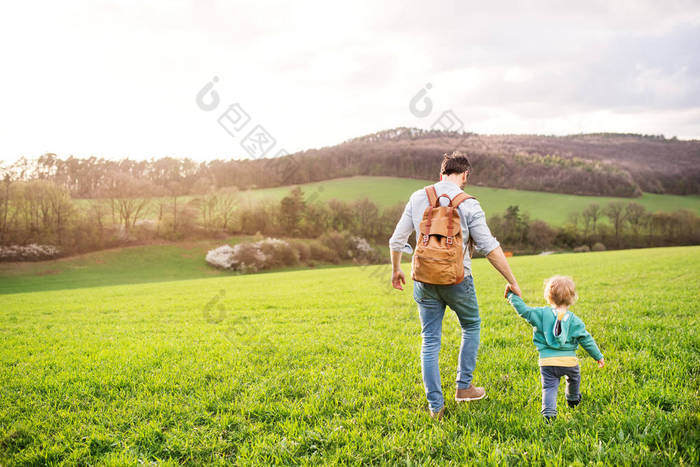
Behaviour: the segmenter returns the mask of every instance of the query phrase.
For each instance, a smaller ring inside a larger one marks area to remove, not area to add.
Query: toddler
[[[553,276],[545,282],[544,297],[550,306],[540,307],[530,307],[507,286],[505,296],[520,316],[533,325],[533,341],[539,353],[539,362],[542,386],[542,414],[548,422],[556,418],[557,396],[558,387],[562,376],[566,377],[566,399],[569,406],[574,408],[581,400],[581,395],[579,390],[580,372],[576,351],[579,344],[597,361],[599,369],[604,366],[604,358],[591,335],[586,331],[584,322],[567,309],[577,300],[574,282],[571,278],[562,276]]]

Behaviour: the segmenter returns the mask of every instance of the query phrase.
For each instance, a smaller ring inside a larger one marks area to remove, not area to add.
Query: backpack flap
[[[431,208],[427,208],[419,227],[424,242],[425,244],[425,236],[437,235],[453,239],[460,226],[454,224],[460,220],[455,218],[454,208],[449,207]]]

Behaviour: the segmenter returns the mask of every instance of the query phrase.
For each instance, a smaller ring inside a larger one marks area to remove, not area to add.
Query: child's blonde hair
[[[545,280],[544,297],[548,303],[558,306],[569,306],[575,303],[577,296],[574,283],[572,277],[557,275]]]

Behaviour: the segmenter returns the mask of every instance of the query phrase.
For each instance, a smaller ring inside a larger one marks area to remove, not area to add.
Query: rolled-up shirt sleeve
[[[485,256],[501,245],[491,233],[486,221],[485,214],[478,201],[471,199],[469,203],[465,202],[467,212],[466,217],[470,236],[474,241],[476,251]]]
[[[412,214],[412,200],[409,199],[401,216],[389,241],[389,246],[392,251],[401,251],[414,229]]]

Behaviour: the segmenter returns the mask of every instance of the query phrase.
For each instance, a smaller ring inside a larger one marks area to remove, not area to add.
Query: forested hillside
[[[397,128],[354,139],[339,145],[295,154],[296,162],[305,168],[295,173],[295,182],[303,183],[331,173],[335,176],[362,175],[395,175],[416,178],[434,178],[443,153],[458,149],[470,154],[474,170],[470,183],[484,186],[577,194],[617,196],[637,196],[642,192],[684,194],[700,194],[700,141],[681,141],[656,135],[612,134],[595,134],[562,136],[522,135],[479,135],[471,133],[449,133],[408,128]]]
[[[636,197],[643,192],[679,194],[700,194],[700,141],[681,141],[660,136],[621,134],[597,134],[562,136],[518,135],[485,135],[398,128],[353,139],[334,146],[303,151],[280,158],[255,160],[221,159],[199,163],[189,159],[162,158],[145,161],[86,158],[60,158],[53,154],[46,154],[35,160],[21,160],[5,179],[39,179],[50,180],[67,188],[73,197],[90,198],[105,198],[117,191],[131,190],[141,195],[160,196],[203,193],[213,188],[234,187],[242,189],[284,186],[358,175],[381,175],[423,179],[436,179],[443,153],[458,149],[469,153],[473,168],[470,185],[584,195]]]

